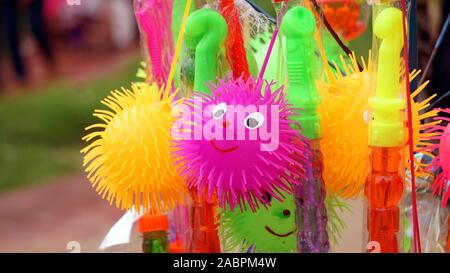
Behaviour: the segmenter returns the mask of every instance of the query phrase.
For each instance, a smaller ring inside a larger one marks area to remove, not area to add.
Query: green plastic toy
[[[373,112],[373,119],[369,124],[369,145],[375,147],[398,147],[403,145],[405,136],[404,125],[400,115],[400,111],[405,109],[405,99],[400,97],[401,91],[400,84],[401,52],[403,46],[402,31],[402,12],[396,8],[385,8],[378,16],[374,24],[374,33],[378,38],[383,39],[379,51],[379,55],[375,96],[369,99],[369,106]]]
[[[201,9],[194,12],[190,15],[186,25],[185,39],[187,50],[191,50],[195,49],[195,68],[194,91],[198,91],[207,94],[211,94],[211,92],[205,83],[216,80],[218,63],[217,61],[219,52],[224,43],[228,31],[226,22],[220,13],[212,9]]]
[[[305,7],[299,6],[290,9],[286,14],[281,25],[282,32],[286,37],[286,59],[288,75],[288,84],[287,95],[289,102],[299,109],[300,116],[295,117],[301,126],[301,134],[310,139],[311,156],[309,160],[312,164],[306,169],[306,176],[300,183],[294,187],[296,210],[297,242],[297,251],[301,253],[326,253],[331,248],[327,228],[328,217],[325,203],[326,199],[326,190],[322,175],[323,165],[323,158],[320,148],[320,117],[318,113],[318,107],[321,99],[316,87],[317,67],[315,61],[315,52],[314,34],[316,26],[316,21],[313,14]]]
[[[271,199],[271,206],[266,208],[262,206],[255,213],[250,210],[246,210],[242,212],[237,208],[233,211],[227,210],[221,213],[220,218],[220,232],[225,248],[225,252],[231,252],[235,251],[242,252],[248,252],[249,248],[253,252],[279,252],[284,253],[291,252],[295,252],[296,248],[295,203],[291,194],[282,202]]]
[[[295,212],[295,204],[293,195],[289,195],[282,203],[272,198],[270,207],[262,207],[253,213],[249,210],[242,212],[237,207],[233,212],[228,209],[220,214],[219,221],[219,227],[221,239],[224,244],[224,252],[260,252],[285,253],[296,252],[296,235]],[[351,211],[350,206],[343,201],[336,197],[329,195],[326,200],[326,204],[329,220],[327,225],[327,229],[331,239],[334,244],[338,244],[340,238],[343,230],[346,226],[344,221],[340,218],[340,214],[346,211]],[[285,237],[280,237],[270,232],[266,227],[279,235],[290,234]]]
[[[174,0],[173,2],[172,19],[172,23],[171,27],[172,31],[173,41],[177,41],[177,40],[179,33],[184,11],[186,4],[187,0]],[[192,1],[192,3],[190,9],[190,13],[192,13],[197,9],[196,5],[196,1]]]
[[[287,92],[289,102],[301,109],[301,116],[297,118],[302,128],[302,134],[310,139],[320,139],[320,126],[319,122],[320,118],[317,109],[320,102],[320,96],[316,87],[315,80],[316,75],[314,62],[314,31],[316,26],[316,22],[313,14],[304,7],[296,7],[289,10],[286,14],[281,25],[281,31],[286,37],[286,59],[289,82]]]
[[[172,19],[172,23],[171,27],[172,31],[173,41],[177,41],[180,30],[181,25],[182,23],[183,15],[187,0],[174,0],[173,2]],[[173,85],[177,88],[179,88],[182,84],[182,80],[181,76],[187,77],[183,74],[187,71],[183,71],[183,73],[181,73],[181,69],[180,64],[177,64],[177,69],[176,67]],[[190,9],[190,14],[191,14],[197,9],[196,5],[196,1],[192,1]],[[181,92],[182,95],[187,95],[183,92]]]

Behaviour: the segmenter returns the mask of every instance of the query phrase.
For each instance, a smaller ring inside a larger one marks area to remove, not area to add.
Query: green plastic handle
[[[314,70],[315,66],[314,45],[314,33],[316,26],[316,21],[313,14],[306,7],[296,7],[290,9],[285,15],[281,24],[281,31],[286,37],[286,58],[288,77],[288,81],[287,96],[290,103],[301,109],[301,116],[296,119],[302,127],[302,134],[310,139],[316,139],[320,138],[320,118],[317,109],[320,102],[320,96],[316,87]]]
[[[194,90],[202,92],[202,93],[211,94],[211,92],[205,84],[208,82],[216,80],[218,63],[217,60],[218,52],[223,45],[227,35],[228,30],[225,19],[217,11],[210,9],[202,9],[196,11],[189,16],[186,26],[185,38],[186,46],[191,49],[195,49],[195,67]]]
[[[186,4],[187,0],[174,0],[173,3],[172,19],[172,23],[171,27],[172,29],[173,41],[177,41],[178,36],[180,31],[180,25],[181,27],[184,11]],[[190,9],[190,13],[194,12],[197,8],[196,7],[196,1],[192,1],[192,3]]]
[[[405,136],[404,125],[400,112],[405,109],[405,101],[401,96],[400,72],[401,66],[401,51],[403,47],[402,18],[402,13],[399,9],[390,7],[381,11],[375,20],[373,30],[375,35],[382,40],[379,50],[376,87],[375,96],[369,99],[369,106],[372,110],[372,119],[369,124],[369,145],[375,147],[398,147],[403,145]]]

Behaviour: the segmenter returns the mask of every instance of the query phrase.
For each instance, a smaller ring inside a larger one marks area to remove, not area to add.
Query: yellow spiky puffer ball
[[[172,209],[176,205],[184,203],[187,190],[184,182],[175,170],[171,153],[171,129],[174,119],[171,108],[178,103],[175,99],[175,93],[165,94],[155,84],[140,83],[132,85],[131,90],[123,88],[119,91],[114,91],[101,102],[110,110],[95,110],[93,115],[103,121],[85,128],[92,131],[82,139],[90,144],[81,151],[85,155],[83,163],[89,179],[96,191],[111,204],[115,201],[116,207],[125,210],[134,208],[139,211],[158,213]]]
[[[369,53],[369,58],[367,64],[362,57],[363,70],[359,71],[355,56],[350,56],[350,63],[345,62],[341,57],[342,67],[346,74],[344,77],[338,70],[331,80],[318,82],[317,86],[322,97],[322,102],[319,109],[322,119],[321,125],[322,132],[321,147],[324,160],[323,177],[328,192],[337,196],[345,198],[352,198],[358,196],[363,190],[369,167],[369,157],[370,151],[368,143],[368,99],[371,94],[371,84],[373,84],[373,64]],[[412,94],[412,107],[413,117],[412,122],[414,130],[413,140],[415,151],[421,151],[427,136],[423,131],[429,124],[424,123],[426,118],[436,116],[437,112],[432,110],[425,113],[418,113],[427,107],[429,102],[434,96],[424,99],[419,99],[419,93],[426,87],[427,81]],[[416,175],[421,176],[427,167],[420,167]],[[405,168],[409,167],[408,156],[405,156]],[[418,75],[414,70],[411,74],[411,81]]]

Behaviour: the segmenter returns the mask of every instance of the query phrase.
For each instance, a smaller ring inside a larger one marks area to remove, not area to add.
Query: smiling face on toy
[[[211,115],[212,119],[205,118],[203,124],[205,129],[213,129],[205,132],[205,140],[210,142],[211,146],[205,145],[212,151],[209,151],[217,156],[233,157],[229,153],[237,152],[238,149],[242,150],[244,155],[249,155],[247,152],[253,151],[259,148],[263,148],[261,135],[263,134],[262,128],[269,129],[261,126],[268,125],[267,111],[260,111],[259,107],[249,107],[245,106],[240,109],[236,108],[229,104],[223,102],[212,107]],[[269,139],[274,145],[273,149],[276,149],[278,145],[278,128],[272,128],[272,132],[266,130],[265,134],[270,134]],[[278,126],[278,116],[273,122]]]
[[[246,211],[242,212],[238,209],[232,210],[228,209],[222,213],[219,220],[222,239],[224,240],[225,251],[233,251],[239,246],[242,252],[247,252],[250,247],[252,252],[294,252],[296,248],[295,206],[292,194],[288,196],[284,201],[280,202],[272,198],[269,194],[265,194],[263,197],[267,203],[271,203],[271,207],[261,207],[255,212]]]
[[[275,199],[282,200],[281,192],[290,192],[291,185],[296,183],[303,176],[307,161],[308,148],[306,140],[300,135],[298,130],[292,129],[293,122],[289,118],[292,114],[281,88],[275,91],[271,91],[271,85],[267,84],[262,93],[255,88],[256,84],[252,79],[246,82],[240,79],[226,82],[220,81],[218,85],[212,86],[213,95],[196,94],[185,102],[178,125],[178,131],[182,133],[182,137],[176,137],[175,146],[175,156],[180,168],[181,175],[187,180],[189,187],[195,187],[200,191],[207,190],[209,197],[216,191],[219,203],[223,208],[228,203],[233,210],[236,204],[242,205],[247,204],[254,211],[257,207],[258,201],[263,204],[267,202],[262,197],[266,191]]]

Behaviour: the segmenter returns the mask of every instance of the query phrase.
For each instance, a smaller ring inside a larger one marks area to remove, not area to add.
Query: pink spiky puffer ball
[[[444,116],[441,114],[450,114],[450,108],[445,109],[439,109],[440,115],[434,118],[437,122],[425,129],[425,132],[429,139],[430,144],[425,149],[430,153],[437,152],[437,156],[435,156],[429,168],[430,170],[438,172],[433,184],[433,193],[438,194],[443,196],[442,202],[442,206],[446,207],[447,203],[450,198],[450,118]]]
[[[232,210],[238,204],[242,210],[249,206],[254,212],[260,204],[267,205],[264,197],[268,194],[280,201],[284,199],[283,193],[292,193],[292,184],[297,184],[305,175],[310,156],[308,140],[300,135],[299,124],[291,120],[297,109],[290,108],[282,88],[272,91],[273,83],[268,83],[262,88],[251,78],[246,81],[240,79],[219,80],[217,84],[211,84],[212,95],[196,93],[184,102],[179,111],[180,116],[172,131],[174,135],[174,151],[175,163],[190,188],[196,188],[199,193],[207,192],[210,199],[216,193],[219,205],[224,208],[228,205]]]

